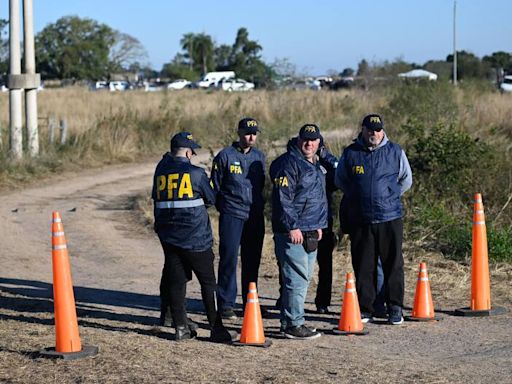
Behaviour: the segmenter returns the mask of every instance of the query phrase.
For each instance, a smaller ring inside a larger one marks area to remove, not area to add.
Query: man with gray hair
[[[394,325],[403,324],[404,262],[402,252],[403,222],[403,211],[400,196],[412,186],[412,172],[407,158],[402,148],[389,140],[384,130],[384,124],[381,116],[377,114],[370,114],[363,119],[360,133],[355,141],[343,151],[336,171],[335,184],[343,191],[344,195],[340,210],[340,218],[347,229],[351,242],[352,265],[356,276],[356,286],[363,322],[371,320],[375,312],[374,303],[376,295],[377,273],[377,265],[379,256],[382,263],[384,274],[384,281],[389,323]]]

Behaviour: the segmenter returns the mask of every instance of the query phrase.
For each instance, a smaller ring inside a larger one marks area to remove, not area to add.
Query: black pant
[[[215,293],[216,283],[213,263],[214,255],[211,249],[203,251],[193,251],[185,250],[161,241],[165,256],[165,261],[160,288],[161,296],[162,306],[169,305],[174,322],[176,326],[185,326],[187,323],[187,315],[185,306],[186,288],[186,284],[192,277],[192,271],[196,275],[201,287],[201,293],[207,316],[210,326],[214,326],[218,320],[215,298]]]
[[[356,278],[356,286],[361,312],[374,313],[373,305],[376,295],[377,269],[377,259],[380,255],[383,268],[385,285],[387,287],[386,300],[388,306],[393,305],[403,307],[404,285],[404,263],[402,251],[403,223],[401,218],[388,222],[373,224],[354,225],[351,229],[350,237],[351,245],[352,263]]]
[[[333,258],[333,252],[335,245],[335,236],[332,230],[332,220],[330,220],[329,227],[323,230],[322,238],[318,244],[317,260],[319,268],[318,275],[318,283],[315,300],[316,307],[328,307],[331,303],[332,280]]]

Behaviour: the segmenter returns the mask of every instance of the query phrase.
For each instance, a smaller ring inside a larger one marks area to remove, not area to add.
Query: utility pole
[[[21,76],[20,34],[20,5],[19,0],[10,0],[9,19],[9,56],[10,68],[8,80],[10,109],[10,153],[13,158],[18,160],[22,158],[22,107],[21,88],[12,86],[11,82],[11,78],[15,78]]]
[[[457,83],[457,60],[456,41],[456,5],[457,1],[455,0],[454,0],[453,13],[453,83],[456,87]]]
[[[37,119],[37,89],[40,84],[40,75],[35,73],[35,57],[33,23],[33,11],[32,0],[23,0],[24,30],[24,51],[25,73],[21,74],[20,35],[20,0],[10,0],[10,37],[10,69],[8,79],[8,84],[10,95],[10,151],[13,158],[18,160],[22,158],[23,154],[22,125],[22,101],[21,92],[25,89],[27,140],[29,153],[32,158],[39,154],[39,143]]]
[[[38,121],[37,106],[37,89],[40,83],[40,79],[39,74],[36,74],[33,23],[33,9],[32,0],[23,0],[24,30],[24,51],[25,71],[28,81],[32,85],[26,84],[25,90],[26,110],[26,119],[28,146],[29,156],[36,157],[39,153]],[[36,88],[29,88],[31,86]]]

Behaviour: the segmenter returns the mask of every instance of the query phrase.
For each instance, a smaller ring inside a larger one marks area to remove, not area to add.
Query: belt
[[[160,201],[155,203],[156,208],[186,208],[202,206],[204,205],[204,202],[202,198],[198,198],[200,199],[189,200],[173,201]]]

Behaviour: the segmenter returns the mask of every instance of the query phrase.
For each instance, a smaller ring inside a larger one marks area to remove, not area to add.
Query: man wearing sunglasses
[[[404,274],[402,248],[403,224],[402,220],[403,212],[400,196],[412,186],[412,172],[407,158],[402,148],[389,140],[384,130],[384,124],[381,116],[377,114],[370,114],[363,119],[360,133],[355,141],[343,151],[335,174],[335,183],[343,191],[344,196],[340,211],[340,215],[346,223],[351,242],[352,263],[356,277],[356,287],[362,316],[364,320],[370,319],[375,312],[374,303],[376,295],[377,265],[379,255],[383,266],[387,309],[388,307],[388,323],[395,325],[402,324],[403,318]]]

